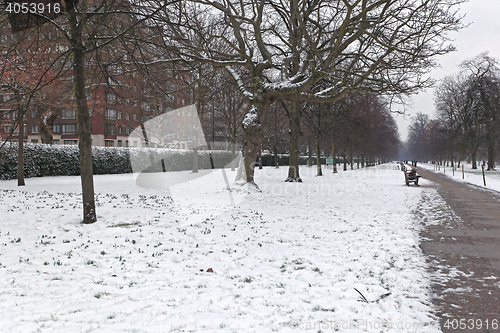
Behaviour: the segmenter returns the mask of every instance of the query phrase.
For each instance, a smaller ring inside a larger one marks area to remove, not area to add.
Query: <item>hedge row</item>
[[[152,149],[107,147],[92,147],[93,163],[93,174],[115,174],[148,171],[171,171],[190,170],[192,167],[193,155],[191,150]],[[36,144],[26,143],[24,149],[25,171],[25,177],[62,176],[72,176],[80,174],[79,154],[78,146]],[[0,179],[4,180],[17,178],[17,169],[18,147],[17,142],[0,148]],[[207,169],[212,168],[211,155],[214,167],[219,168],[231,164],[231,152],[223,151],[199,151],[199,169]]]
[[[265,166],[275,166],[275,159],[274,154],[262,154],[262,165]],[[289,155],[287,154],[278,154],[278,165],[281,166],[285,166],[289,165]],[[308,161],[308,157],[306,156],[300,156],[299,159],[299,165],[307,165]],[[324,158],[320,158],[322,164],[326,164],[326,159]],[[316,163],[316,158],[314,155],[312,161],[313,165],[317,164]]]

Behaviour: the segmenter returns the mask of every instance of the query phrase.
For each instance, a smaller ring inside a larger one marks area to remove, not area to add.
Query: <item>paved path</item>
[[[425,179],[432,181],[433,185],[449,207],[445,209],[443,223],[428,226],[421,234],[423,240],[420,246],[428,259],[431,271],[453,277],[450,279],[435,279],[433,286],[436,297],[434,301],[441,319],[442,328],[443,332],[500,332],[500,193],[484,190],[476,186],[453,181],[444,176],[419,168],[419,173]],[[460,319],[465,319],[467,328],[463,330],[459,328]],[[449,318],[448,324],[452,324],[449,328],[444,326]]]

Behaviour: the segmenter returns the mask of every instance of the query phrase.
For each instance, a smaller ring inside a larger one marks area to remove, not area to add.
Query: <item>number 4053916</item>
[[[498,319],[467,319],[464,318],[460,319],[447,319],[443,326],[443,328],[456,330],[459,329],[463,330],[468,329],[472,330],[479,329],[490,329],[495,330],[499,329],[499,324]]]
[[[61,5],[58,3],[46,3],[48,4],[31,2],[25,3],[9,2],[6,9],[7,13],[12,14],[53,14],[53,13],[57,14],[61,12]]]

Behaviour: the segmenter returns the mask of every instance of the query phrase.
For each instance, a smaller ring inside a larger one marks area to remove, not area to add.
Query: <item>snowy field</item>
[[[441,166],[436,170],[437,166],[429,163],[418,163],[417,166],[429,170],[433,171],[437,173],[443,174],[456,181],[468,183],[476,185],[491,190],[500,191],[500,170],[487,171],[485,167],[485,173],[486,187],[484,184],[481,166],[478,161],[478,169],[472,169],[472,164],[464,163],[464,169],[463,180],[462,177],[462,168],[458,169],[454,171],[451,167],[445,167]]]
[[[430,279],[426,272],[425,259],[419,247],[419,225],[412,214],[428,184],[424,179],[421,187],[407,186],[395,163],[331,175],[331,169],[324,169],[325,177],[315,177],[315,168],[300,168],[303,183],[283,183],[288,168],[256,170],[256,180],[262,192],[233,187],[231,194],[219,182],[210,183],[221,174],[204,175],[182,188],[159,186],[147,189],[137,186],[139,176],[130,174],[95,176],[98,222],[92,225],[80,225],[82,211],[78,177],[54,177],[27,179],[25,188],[19,189],[14,181],[0,181],[0,326],[2,332],[355,332],[439,332],[430,301]],[[181,172],[160,176],[178,179],[188,175]],[[235,174],[227,170],[223,178],[234,179]]]

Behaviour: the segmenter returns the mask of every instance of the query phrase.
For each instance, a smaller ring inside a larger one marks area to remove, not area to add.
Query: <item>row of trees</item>
[[[129,2],[125,0],[66,0],[61,2],[62,14],[56,17],[33,12],[34,21],[9,17],[14,30],[36,32],[29,22],[52,25],[65,42],[63,52],[70,65],[77,113],[84,215],[84,223],[96,222],[93,186],[89,116],[87,94],[89,73],[103,63],[103,53],[116,58],[131,71],[137,71],[153,76],[164,68],[178,68],[189,73],[189,87],[195,88],[193,95],[201,119],[206,118],[205,103],[207,82],[218,72],[226,74],[247,106],[242,121],[246,181],[254,185],[254,163],[265,139],[264,128],[272,117],[273,109],[277,103],[276,115],[285,114],[289,127],[288,133],[290,164],[287,181],[300,181],[298,161],[305,120],[319,136],[323,115],[342,113],[342,109],[346,110],[341,122],[333,125],[334,135],[342,142],[344,151],[369,153],[373,146],[391,147],[382,133],[391,133],[391,121],[377,94],[403,98],[432,84],[422,76],[435,66],[436,56],[452,51],[453,47],[447,43],[447,33],[463,27],[456,8],[463,0],[292,0],[288,1],[234,0],[201,0]],[[358,130],[361,123],[370,130]],[[352,135],[352,129],[356,129],[360,135]],[[372,93],[361,94],[356,91],[367,91]],[[233,125],[240,121],[235,117]]]
[[[477,169],[477,159],[487,160],[488,171],[495,167],[495,156],[498,149],[498,143],[500,132],[500,70],[497,65],[497,60],[486,54],[482,54],[462,63],[460,72],[455,75],[446,77],[437,88],[435,94],[436,115],[435,120],[424,114],[418,114],[410,128],[408,142],[411,147],[415,157],[421,160],[433,159],[453,161],[467,158],[471,160],[473,169]]]

